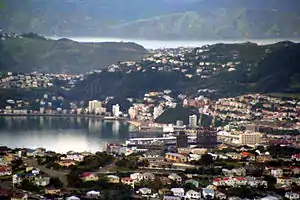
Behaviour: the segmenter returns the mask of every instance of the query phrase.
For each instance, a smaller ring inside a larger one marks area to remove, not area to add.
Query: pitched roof
[[[81,174],[81,177],[87,177],[95,173],[91,172],[83,172],[85,173]]]

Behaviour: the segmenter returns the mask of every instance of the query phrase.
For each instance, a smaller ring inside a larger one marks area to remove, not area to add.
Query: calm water
[[[128,135],[128,130],[129,126],[127,123],[118,121],[107,121],[98,119],[80,118],[66,118],[44,117],[0,117],[0,146],[7,146],[13,148],[18,147],[35,148],[40,147],[59,152],[66,152],[71,150],[80,152],[85,151],[90,151],[92,152],[104,150],[106,142],[124,142]]]
[[[158,40],[154,40],[132,39],[113,38],[95,37],[77,37],[68,36],[64,37],[48,37],[53,39],[68,38],[75,41],[82,42],[133,42],[139,44],[148,49],[168,48],[189,47],[198,47],[206,45],[210,45],[218,43],[233,43],[254,42],[262,45],[275,43],[281,41],[288,40],[296,42],[299,42],[299,39],[286,39],[288,38],[282,39],[283,38],[265,39],[261,40],[259,39],[237,40],[184,40],[166,41]]]

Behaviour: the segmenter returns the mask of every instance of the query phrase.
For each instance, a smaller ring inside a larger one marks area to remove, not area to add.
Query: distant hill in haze
[[[40,34],[51,36],[55,35],[60,36],[93,36],[131,38],[158,39],[170,39],[174,40],[185,39],[196,39],[200,40],[215,39],[247,39],[270,38],[300,38],[300,1],[296,0],[193,0],[100,0],[91,0],[87,1],[79,0],[2,0],[4,5],[0,12],[0,28],[10,31],[21,32],[36,32]]]
[[[112,64],[120,61],[133,60],[139,60],[148,52],[143,47],[134,43],[119,43],[115,42],[93,43],[79,43],[68,39],[52,40],[37,36],[34,34],[28,34],[21,38],[10,38],[0,41],[0,71],[27,72],[31,72],[36,71],[40,72],[65,73],[82,73],[105,68]]]

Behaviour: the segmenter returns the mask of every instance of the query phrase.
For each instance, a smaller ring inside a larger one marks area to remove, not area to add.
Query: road
[[[46,168],[46,167],[42,165],[38,165],[37,160],[33,158],[29,158],[25,160],[24,159],[24,163],[28,165],[26,166],[31,166],[39,169],[43,172],[51,177],[55,177],[59,178],[61,182],[62,182],[64,187],[67,187],[68,185],[67,179],[66,177],[68,173],[69,172],[55,170]]]

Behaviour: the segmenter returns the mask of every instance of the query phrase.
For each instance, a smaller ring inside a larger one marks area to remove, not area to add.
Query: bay
[[[103,42],[133,42],[142,46],[147,49],[171,48],[186,47],[199,47],[207,45],[211,45],[219,43],[223,43],[227,44],[234,43],[240,43],[251,42],[256,43],[260,45],[266,45],[288,40],[294,42],[299,42],[299,39],[291,38],[284,38],[262,39],[255,39],[233,40],[148,40],[144,39],[126,38],[119,38],[97,37],[78,37],[68,36],[60,37],[48,36],[47,38],[53,39],[58,40],[56,39],[66,38],[79,42],[96,42],[94,43]]]
[[[128,136],[129,124],[126,122],[116,121],[112,121],[90,118],[72,118],[50,117],[17,117],[0,117],[0,146],[7,146],[11,148],[35,148],[42,147],[56,152],[65,153],[72,150],[79,152],[88,151],[93,152],[105,150],[106,144],[112,142],[123,143]]]

